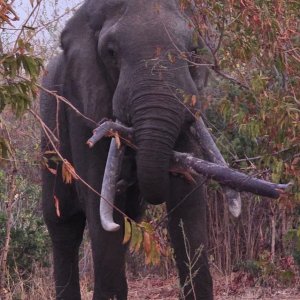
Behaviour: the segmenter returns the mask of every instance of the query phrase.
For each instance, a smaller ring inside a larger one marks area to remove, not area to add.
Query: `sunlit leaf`
[[[124,235],[123,244],[124,244],[128,243],[131,237],[131,223],[127,217],[125,217],[124,220]]]
[[[195,107],[193,106],[195,106],[197,102],[197,98],[196,95],[192,95],[191,100],[191,104],[190,102],[191,106]]]
[[[141,244],[143,240],[143,238],[142,229],[134,222],[132,222],[132,234],[130,244],[130,251],[133,252],[137,252],[140,248]]]
[[[78,179],[78,177],[74,168],[67,160],[64,160],[62,166],[62,177],[64,182],[68,184],[71,184],[73,180],[74,179]]]
[[[115,141],[118,149],[120,149],[121,145],[121,142],[119,134],[116,132],[115,135]]]
[[[144,231],[144,238],[143,245],[146,257],[147,256],[150,254],[151,248],[151,240],[150,236],[148,232]]]

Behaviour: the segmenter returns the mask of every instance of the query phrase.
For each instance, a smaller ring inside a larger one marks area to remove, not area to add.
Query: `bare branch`
[[[93,135],[87,142],[90,148],[94,146],[94,144],[105,136],[115,136],[117,133],[121,135],[123,139],[130,141],[133,137],[133,130],[130,128],[126,127],[122,124],[111,121],[104,121],[106,122],[101,122],[100,126],[99,126],[93,131]]]
[[[273,198],[277,198],[289,188],[291,187],[292,183],[286,184],[277,184],[273,183],[260,179],[258,179],[229,168],[228,167],[219,165],[196,158],[189,154],[174,152],[174,158],[175,162],[181,165],[186,168],[192,168],[197,172],[217,181],[221,183],[239,191],[244,191],[253,193],[262,196]]]
[[[53,142],[53,137],[55,136],[52,132],[46,125],[38,114],[32,110],[30,110],[30,111],[40,124],[43,130],[53,149],[63,163],[68,163],[68,161],[64,158],[55,144],[54,140]],[[108,205],[111,205],[110,201],[109,201],[105,198],[94,188],[90,185],[82,178],[79,175],[73,167],[71,171],[73,177],[77,180],[84,184],[87,188],[93,192],[98,196],[104,201],[108,202]],[[121,210],[117,207],[113,206],[114,209],[123,216],[130,220],[130,221],[135,222]]]

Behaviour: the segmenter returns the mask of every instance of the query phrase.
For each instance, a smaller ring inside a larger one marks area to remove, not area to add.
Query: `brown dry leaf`
[[[74,178],[76,181],[78,178],[78,177],[74,168],[67,160],[65,160],[63,161],[62,170],[62,177],[64,182],[68,184],[71,184]]]
[[[148,232],[144,231],[144,238],[143,245],[145,252],[146,256],[148,256],[151,250],[151,238]]]
[[[151,253],[152,243],[153,243],[152,239],[149,240],[150,244],[150,252],[148,253],[145,252],[145,264],[147,265],[151,264],[152,260]]]
[[[189,182],[196,184],[196,181],[194,177],[192,176],[197,176],[197,173],[195,173],[192,171],[187,171],[187,170],[180,167],[174,166],[169,169],[169,172],[179,174],[181,175]]]
[[[146,265],[150,264],[154,265],[154,266],[159,264],[160,262],[160,247],[158,243],[152,238],[150,236],[150,242],[151,244],[150,251],[149,253],[145,253],[145,263]]]
[[[120,137],[117,131],[115,134],[115,139],[117,146],[117,147],[119,150],[121,146],[121,142]]]
[[[130,248],[130,252],[133,253],[138,251],[142,242],[142,238],[143,238],[142,234],[141,229],[135,222],[132,222],[131,225],[131,235]]]
[[[125,217],[124,222],[125,229],[124,230],[124,235],[123,244],[124,244],[128,243],[129,239],[130,241],[132,229],[131,228],[131,224],[127,217]]]
[[[56,210],[56,214],[58,218],[59,217],[60,218],[61,216],[60,211],[60,207],[59,200],[54,194],[54,205]]]
[[[14,27],[12,23],[9,21],[15,21],[19,20],[19,18],[14,10],[11,6],[11,5],[3,1],[0,1],[0,24],[2,24],[2,22],[5,22]],[[13,18],[10,17],[9,14],[12,14],[13,16]]]
[[[154,241],[154,244],[152,249],[150,249],[154,251],[151,251],[152,260],[152,264],[155,265],[159,265],[160,261],[160,246],[158,242]]]
[[[196,95],[192,95],[191,100],[191,106],[194,107],[195,106],[197,102],[197,98]]]
[[[57,155],[57,152],[52,150],[48,150],[43,153],[45,154],[50,154]]]
[[[52,168],[46,163],[46,166],[49,172],[54,175],[57,175],[57,170]]]
[[[168,59],[171,63],[175,63],[176,62],[176,58],[175,55],[173,55],[170,51],[167,55]]]

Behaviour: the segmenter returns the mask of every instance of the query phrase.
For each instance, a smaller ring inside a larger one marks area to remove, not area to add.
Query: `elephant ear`
[[[64,94],[69,101],[74,105],[86,116],[96,122],[100,121],[104,117],[110,118],[112,113],[112,93],[109,87],[109,83],[107,79],[105,67],[97,53],[97,42],[98,34],[89,25],[87,10],[87,6],[85,3],[68,22],[61,36],[61,42],[64,53],[65,71]],[[99,26],[103,20],[98,19]]]

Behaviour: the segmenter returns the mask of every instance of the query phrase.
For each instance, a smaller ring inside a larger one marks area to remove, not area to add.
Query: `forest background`
[[[201,58],[205,57],[210,70],[210,80],[202,95],[203,112],[206,124],[210,129],[221,152],[231,167],[253,176],[279,183],[293,182],[293,186],[277,200],[242,193],[242,215],[237,219],[230,215],[219,184],[208,181],[208,202],[209,257],[215,278],[222,278],[223,284],[215,286],[217,295],[240,295],[244,293],[244,288],[262,286],[272,289],[287,287],[294,288],[299,282],[300,254],[300,83],[300,5],[299,1],[263,1],[255,0],[223,1],[179,0],[183,9],[193,2],[197,5],[192,21],[195,33],[205,39],[206,51],[198,54]],[[41,190],[40,169],[44,162],[39,149],[41,125],[37,100],[40,90],[40,78],[49,59],[59,52],[59,35],[66,21],[82,1],[69,0],[64,2],[36,0],[0,0],[0,228],[0,299],[51,299],[53,292],[49,287],[51,272],[50,242],[42,219],[40,206]],[[158,266],[145,266],[143,249],[129,258],[128,268],[133,278],[151,273],[160,275],[165,279],[173,276],[174,267],[171,255],[162,256]],[[81,274],[85,299],[90,299],[92,269],[89,244],[87,234],[81,252]],[[163,219],[165,212],[163,206],[149,207],[145,219],[160,225],[157,230],[163,244],[168,240]]]

